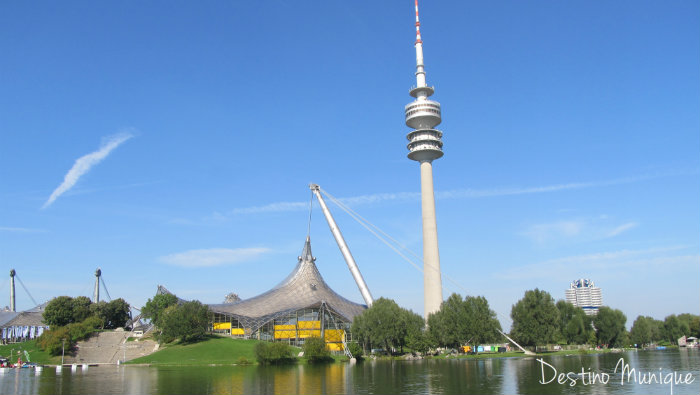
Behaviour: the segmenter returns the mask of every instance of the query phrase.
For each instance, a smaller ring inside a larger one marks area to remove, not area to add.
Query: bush
[[[57,327],[45,332],[37,339],[37,346],[44,351],[49,353],[51,355],[61,355],[64,345],[63,339],[65,339],[65,350],[70,353],[75,343],[71,339],[68,327]]]
[[[76,342],[84,339],[90,336],[97,328],[101,326],[101,320],[93,315],[82,322],[70,324],[60,327],[56,327],[43,333],[37,340],[37,344],[39,348],[55,356],[60,355],[64,349],[69,353],[72,352]]]
[[[353,357],[357,360],[359,360],[363,358],[363,349],[361,345],[357,343],[348,343],[348,348]]]
[[[309,363],[320,363],[334,361],[330,355],[330,351],[326,347],[325,341],[319,337],[311,337],[305,339],[305,342],[303,346],[304,356]]]
[[[241,365],[247,365],[251,364],[251,361],[246,358],[247,357],[242,356],[237,359],[236,364]]]
[[[296,359],[293,355],[293,350],[289,344],[277,342],[269,343],[271,342],[261,342],[255,345],[254,351],[257,361],[261,364],[282,364],[294,362]]]

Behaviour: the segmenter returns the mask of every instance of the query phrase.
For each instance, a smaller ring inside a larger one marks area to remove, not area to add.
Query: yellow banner
[[[320,330],[299,330],[299,338],[318,337],[322,336]]]
[[[222,323],[214,323],[213,325],[213,329],[216,330],[221,330],[230,329],[231,327],[231,323],[229,322],[226,322]]]
[[[328,342],[342,342],[342,339],[344,331],[343,330],[333,329],[327,329],[323,332],[325,332],[325,341]]]
[[[320,323],[320,321],[299,321],[297,325],[299,329],[319,329],[321,328]]]

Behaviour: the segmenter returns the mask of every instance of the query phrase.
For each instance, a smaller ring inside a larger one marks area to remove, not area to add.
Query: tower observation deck
[[[434,128],[441,123],[441,108],[439,102],[428,99],[434,92],[434,88],[427,85],[423,57],[423,51],[418,10],[418,0],[415,0],[416,25],[416,39],[415,43],[416,57],[416,86],[410,90],[410,95],[416,99],[405,106],[405,124],[412,129],[407,135],[409,142],[407,146],[409,159],[420,162],[421,176],[421,190],[423,233],[424,313],[426,320],[430,314],[439,310],[443,299],[437,233],[432,168],[432,161],[443,156],[442,145],[442,132]]]

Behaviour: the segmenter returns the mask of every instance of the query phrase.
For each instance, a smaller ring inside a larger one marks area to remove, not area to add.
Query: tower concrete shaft
[[[430,161],[425,161],[420,163],[421,178],[422,215],[423,233],[423,253],[424,293],[424,315],[427,321],[429,314],[437,312],[440,308],[443,299],[442,294],[442,286],[437,231],[435,206],[433,182],[432,165]]]
[[[423,53],[423,42],[421,36],[418,9],[418,1],[415,0],[416,22],[416,39],[415,43],[416,57],[416,86],[411,89],[409,93],[416,99],[405,107],[405,121],[407,126],[414,129],[407,134],[408,144],[408,158],[420,162],[423,233],[424,313],[426,320],[430,314],[439,310],[443,299],[435,208],[432,167],[432,161],[443,156],[442,132],[434,128],[441,123],[441,108],[439,102],[427,99],[434,93],[434,88],[427,85]]]

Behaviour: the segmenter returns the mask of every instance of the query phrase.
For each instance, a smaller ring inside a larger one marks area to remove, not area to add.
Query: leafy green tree
[[[428,316],[428,325],[430,336],[438,344],[442,346],[449,346],[458,347],[459,345],[467,343],[470,339],[470,335],[467,322],[469,319],[463,299],[460,295],[453,293],[447,300],[443,301],[438,311]]]
[[[635,344],[639,347],[641,347],[652,342],[652,324],[649,317],[645,317],[640,315],[636,318],[630,331],[630,338],[631,342]]]
[[[103,329],[114,329],[120,327],[124,327],[129,318],[130,306],[124,299],[120,298],[107,302],[101,301],[92,305],[92,313],[101,320]]]
[[[161,327],[160,318],[164,311],[169,307],[178,304],[178,298],[172,294],[157,294],[152,299],[148,299],[147,303],[143,307],[141,311],[144,318],[150,319],[153,324],[158,327]]]
[[[623,346],[625,329],[626,317],[622,311],[605,306],[599,308],[599,310],[593,321],[596,330],[596,334],[599,344],[603,344],[612,347]]]
[[[476,344],[495,342],[499,340],[502,336],[500,332],[502,328],[498,319],[497,319],[495,311],[490,309],[487,299],[482,296],[473,297],[469,296],[465,298],[466,311],[469,318],[467,331],[471,334],[472,341]]]
[[[330,351],[326,348],[326,344],[323,338],[317,337],[310,337],[305,339],[304,344],[302,348],[305,357],[309,363],[321,363],[334,361],[330,355]]]
[[[401,317],[403,329],[403,332],[400,337],[400,344],[402,354],[403,352],[403,347],[406,346],[417,352],[424,353],[428,351],[431,345],[425,332],[425,322],[422,316],[419,315],[410,310],[401,308]]]
[[[676,344],[677,340],[683,336],[689,334],[690,330],[688,324],[682,320],[681,320],[674,314],[673,314],[666,317],[663,324],[663,334],[664,339],[672,343],[672,344]]]
[[[179,305],[172,305],[162,312],[159,318],[161,332],[160,336],[160,340],[164,342],[169,342],[179,338],[182,343],[192,342],[203,339],[205,337],[209,324],[209,309],[199,301],[190,301]]]
[[[373,305],[354,318],[351,330],[354,336],[366,346],[379,345],[383,347],[388,351],[395,347],[398,348],[405,344],[407,335],[406,320],[407,316],[403,309],[392,300],[384,298],[378,298]]]
[[[84,296],[79,296],[72,299],[73,309],[73,317],[72,322],[81,322],[88,318],[88,317],[92,315],[90,309],[92,302],[88,297]]]
[[[561,335],[567,344],[586,344],[593,329],[591,324],[592,320],[590,316],[586,315],[583,309],[563,300],[559,300],[556,304],[557,309],[559,310]]]
[[[46,324],[52,327],[55,326],[64,326],[74,322],[73,298],[66,296],[59,296],[50,300],[44,309],[43,315],[43,319]]]
[[[511,312],[512,326],[510,335],[521,344],[527,346],[540,345],[554,342],[556,340],[560,330],[560,322],[559,311],[556,306],[552,297],[549,293],[537,289],[526,291],[524,297],[513,306]]]
[[[689,332],[685,334],[688,336],[700,337],[700,316],[687,313],[678,315],[678,319],[685,323],[689,327]]]
[[[453,293],[447,300],[443,302],[439,311],[429,316],[428,323],[430,338],[440,345],[457,347],[469,343],[481,343],[495,341],[501,337],[500,333],[501,327],[494,311],[489,308],[488,301],[482,296],[468,296],[463,299],[460,295]]]
[[[651,330],[651,342],[657,342],[663,340],[664,336],[664,328],[663,326],[664,322],[647,316],[646,318]]]

